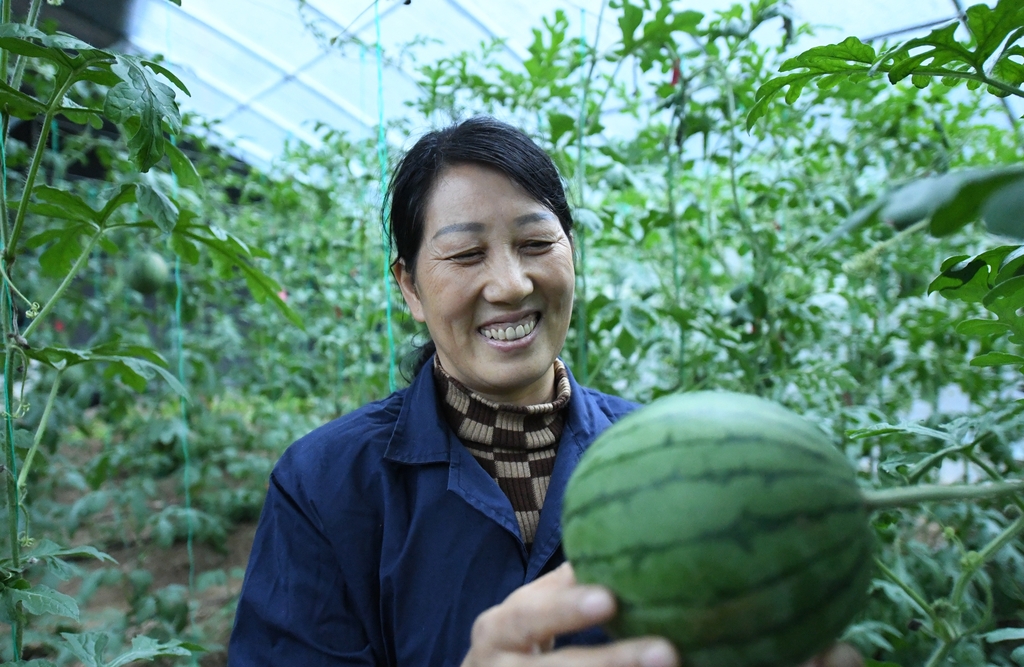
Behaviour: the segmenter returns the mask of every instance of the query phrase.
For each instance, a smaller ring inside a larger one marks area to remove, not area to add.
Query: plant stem
[[[967,459],[979,467],[994,480],[999,481],[1003,481],[1003,477],[990,464],[979,457],[976,454],[968,452]],[[1024,499],[1014,495],[1010,499],[1024,514]]]
[[[899,576],[884,564],[880,559],[876,558],[875,563],[884,576],[901,588],[904,592],[920,609],[923,613],[927,615],[933,626],[933,629],[938,635],[942,622],[930,604],[916,591],[912,588]]]
[[[15,256],[16,249],[31,198],[31,192],[44,154],[47,148],[46,142],[50,131],[51,123],[61,103],[75,79],[70,73],[64,81],[55,91],[49,102],[26,179],[10,239],[4,249],[3,258],[8,264],[12,263]]]
[[[985,546],[981,551],[971,554],[962,574],[955,585],[951,598],[951,605],[958,606],[968,585],[978,570],[1000,550],[1024,531],[1024,514],[1008,526],[994,539]]]
[[[970,72],[957,72],[938,69],[915,69],[913,74],[917,74],[943,78],[951,78],[969,80],[974,80],[1011,95],[1024,98],[1024,90],[1005,83],[981,74],[977,74]]]
[[[589,329],[587,318],[586,247],[586,227],[580,226],[578,236],[578,246],[580,265],[579,278],[579,293],[577,301],[577,348],[576,361],[580,369],[581,381],[586,383],[588,379],[588,351],[587,340]],[[577,157],[575,177],[580,207],[585,206],[585,185],[586,179],[584,157],[584,131],[586,126],[587,108],[587,96],[596,63],[596,43],[594,57],[583,84],[577,127]],[[579,47],[581,62],[586,55],[586,36],[582,29],[584,10],[581,9],[581,33]]]
[[[947,640],[941,639],[925,665],[925,667],[938,667],[945,658],[952,644]]]
[[[987,434],[965,444],[949,446],[941,450],[930,455],[916,464],[907,476],[907,481],[912,484],[918,482],[923,475],[931,469],[940,463],[943,459],[952,454],[968,451],[979,445],[990,436]],[[970,458],[970,452],[966,455]]]
[[[13,292],[13,293],[19,297],[29,305],[30,309],[38,306],[17,289],[13,282],[5,270],[2,262],[0,262],[0,276],[6,281],[7,285]],[[29,317],[31,317],[30,313]]]
[[[950,501],[991,498],[1003,495],[1024,492],[1024,480],[1015,480],[982,485],[922,485],[874,490],[865,490],[863,494],[866,507],[870,510],[889,509],[926,502],[941,501]]]
[[[11,413],[13,400],[13,388],[11,379],[13,374],[14,342],[9,336],[13,333],[13,318],[9,302],[10,290],[0,289],[0,329],[4,335],[2,343],[5,352],[3,389],[4,425],[4,438],[6,442],[6,462],[8,470],[5,480],[7,491],[8,529],[10,545],[10,558],[12,570],[20,567],[20,545],[18,531],[19,507],[16,482],[14,474],[17,464],[13,435],[13,417]],[[6,197],[6,145],[10,119],[10,114],[4,111],[0,125],[0,155],[3,159],[2,170],[0,174],[0,248],[7,249],[8,215]],[[20,661],[23,638],[23,622],[18,613],[11,624],[12,636],[12,655],[14,661]],[[0,22],[8,24],[11,20],[12,0],[0,0]],[[9,62],[9,51],[0,48],[0,76],[7,82]]]
[[[7,491],[8,529],[11,569],[17,570],[20,566],[19,515],[19,504],[15,476],[17,469],[17,460],[14,441],[13,414],[13,389],[12,378],[14,374],[15,343],[12,338],[13,318],[11,317],[10,290],[0,288],[0,323],[2,323],[4,352],[3,413],[4,439],[6,443],[6,461],[7,473],[4,477]],[[17,613],[12,624],[13,656],[15,661],[20,660],[23,635],[23,623]]]
[[[18,55],[15,60],[15,64],[14,73],[10,84],[13,89],[19,89],[21,84],[27,60],[24,56]],[[32,0],[27,18],[25,24],[31,27],[35,27],[38,22],[42,0]]]
[[[17,489],[19,499],[23,498],[24,489],[33,460],[44,435],[51,411],[59,388],[63,370],[58,370],[49,394],[48,399],[43,411],[41,419],[34,436],[33,443],[23,462],[17,481]]]
[[[23,333],[23,337],[27,339],[39,324],[52,309],[89,258],[94,247],[103,233],[103,230],[99,230],[90,240],[55,292],[43,307],[40,312]]]

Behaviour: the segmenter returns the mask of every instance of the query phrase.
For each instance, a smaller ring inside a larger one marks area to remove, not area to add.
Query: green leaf
[[[30,120],[41,114],[45,113],[46,106],[31,96],[13,88],[4,82],[0,82],[0,106],[4,107],[11,115],[24,120]]]
[[[32,199],[29,205],[30,210],[34,213],[50,217],[81,222],[96,222],[98,214],[82,198],[72,192],[51,187],[47,185],[38,185],[32,191]]]
[[[1018,88],[1024,83],[1024,65],[1010,58],[1024,58],[1024,46],[1009,46],[1000,55],[991,70],[991,75],[998,80]],[[1024,36],[1024,28],[1015,32],[1011,40],[1017,40]],[[1005,92],[1000,91],[1004,96]]]
[[[86,350],[57,347],[45,347],[26,350],[26,355],[51,367],[62,361],[68,367],[90,362],[105,362],[111,364],[107,371],[108,376],[119,376],[131,387],[137,391],[143,391],[148,381],[157,375],[167,382],[171,389],[180,396],[189,399],[188,393],[176,377],[165,368],[167,362],[152,349],[141,346],[123,346],[118,340]]]
[[[831,232],[820,242],[815,247],[815,251],[831,244],[840,238],[865,225],[872,224],[878,220],[880,210],[888,203],[888,196],[882,196],[870,204],[855,211],[838,227]]]
[[[565,134],[574,130],[576,125],[576,120],[572,117],[566,114],[553,112],[549,114],[549,121],[552,145],[557,144],[560,138]]]
[[[245,280],[249,290],[258,303],[263,303],[269,298],[291,322],[300,328],[305,329],[301,317],[278,296],[281,288],[277,282],[249,262],[247,248],[232,236],[226,240],[200,233],[201,226],[194,226],[180,232],[186,238],[197,244],[205,246],[217,258],[231,266],[237,267]],[[213,235],[211,228],[207,227],[206,231]]]
[[[172,134],[181,133],[181,121],[173,89],[158,80],[155,72],[145,61],[133,56],[118,54],[111,70],[121,80],[108,91],[103,112],[119,126],[127,137],[131,159],[141,171],[147,171],[161,159],[165,151],[164,123]]]
[[[622,37],[622,48],[618,54],[622,56],[629,54],[635,46],[636,42],[634,37],[636,30],[642,22],[644,13],[643,9],[633,4],[628,0],[623,0],[622,7],[622,13],[619,18],[618,21]]]
[[[189,657],[193,651],[200,651],[205,650],[197,645],[173,640],[168,642],[164,642],[145,636],[137,636],[132,639],[132,649],[119,656],[105,666],[108,667],[120,667],[136,661],[150,661],[156,658],[177,656],[182,657]]]
[[[984,367],[1004,365],[1024,365],[1024,357],[1007,353],[997,352],[990,352],[974,357],[970,362],[970,366],[980,367]]]
[[[991,281],[994,285],[1003,282],[1019,275],[1024,267],[1024,244],[1008,253],[1001,261],[995,274],[995,278]]]
[[[1018,0],[1000,0],[994,9],[980,2],[968,8],[965,13],[967,26],[977,43],[974,52],[974,64],[977,69],[981,70],[986,62],[1006,40],[1007,36],[1019,30],[1024,24],[1024,6]]]
[[[956,196],[938,207],[931,219],[931,233],[935,236],[946,236],[958,230],[968,223],[978,218],[989,197],[1007,183],[1020,179],[1024,172],[1024,166],[1016,165],[1000,168],[983,168],[956,172],[960,180],[949,185],[956,188]]]
[[[1002,628],[997,630],[986,633],[982,636],[987,642],[992,643],[1007,641],[1020,641],[1024,640],[1024,628]]]
[[[771,79],[761,86],[756,93],[756,101],[747,114],[746,127],[748,132],[759,119],[765,115],[769,104],[773,102],[783,88],[797,86],[802,91],[806,83],[820,75],[816,73],[800,72]]]
[[[88,71],[87,66],[100,61],[113,59],[112,54],[94,47],[86,42],[66,33],[60,32],[49,34],[28,25],[20,23],[0,24],[0,47],[14,53],[28,57],[47,60],[53,63],[66,73],[74,72],[80,76]]]
[[[54,230],[48,230],[29,239],[26,243],[32,248],[53,241],[40,255],[38,259],[43,275],[50,277],[61,278],[66,275],[84,249],[83,236],[95,234],[95,226],[91,224],[80,223],[68,225]]]
[[[156,73],[161,75],[168,79],[176,87],[187,95],[191,96],[190,92],[183,82],[171,71],[158,63],[150,60],[142,60],[141,63]]]
[[[137,185],[136,196],[139,208],[143,214],[149,217],[164,233],[170,233],[176,226],[179,215],[179,210],[169,198],[157,189],[147,185]]]
[[[147,382],[157,374],[165,381],[176,394],[188,400],[189,396],[188,392],[178,379],[166,369],[150,361],[136,357],[96,355],[90,360],[110,363],[106,376],[118,376],[137,392],[144,392]]]
[[[197,188],[202,188],[202,180],[191,160],[173,143],[169,142],[164,146],[170,162],[172,171],[180,185],[184,187]]]
[[[1012,329],[1006,324],[997,320],[987,319],[972,319],[961,322],[955,327],[955,331],[959,334],[971,337],[980,337],[1006,333]]]
[[[794,73],[771,78],[759,88],[755,96],[755,103],[748,113],[746,121],[747,129],[751,129],[756,121],[765,114],[767,106],[780,94],[783,88],[789,88],[785,100],[791,104],[796,102],[801,92],[810,81],[817,78],[825,78],[825,87],[836,86],[842,79],[867,74],[875,60],[875,51],[871,46],[854,37],[849,37],[841,43],[814,47],[784,62],[780,68],[780,72],[801,70]]]
[[[987,228],[992,233],[1024,240],[1024,216],[1020,215],[1024,208],[1024,179],[1019,179],[1003,186],[993,192],[983,206],[981,213]]]
[[[76,634],[66,633],[60,633],[66,643],[69,652],[81,661],[85,667],[107,667],[103,656],[109,639],[106,634],[93,632]]]
[[[939,237],[951,234],[979,217],[993,193],[1009,183],[1020,180],[1024,174],[1024,166],[1012,165],[1003,167],[963,169],[940,175],[918,179],[902,187],[889,195],[886,205],[881,211],[881,217],[898,227],[904,227],[916,221],[931,217],[930,230],[933,235]]]
[[[197,264],[200,258],[200,254],[198,246],[193,240],[174,232],[171,237],[171,247],[176,255],[186,262],[193,265]]]
[[[81,125],[91,124],[94,128],[98,122],[100,127],[102,127],[102,111],[82,106],[69,99],[65,99],[62,106],[56,110],[57,114],[62,115],[74,123]]]
[[[93,547],[88,545],[69,547],[63,547],[47,539],[41,539],[27,554],[27,556],[40,559],[57,558],[78,558],[89,557],[103,562],[118,563],[115,559],[108,554],[99,551]]]
[[[42,42],[48,37],[42,31],[22,23],[5,23],[0,25],[0,48],[22,56],[48,60],[69,71],[73,66],[71,58],[60,49],[46,46],[36,42]]]
[[[936,29],[924,37],[908,40],[886,55],[891,62],[888,77],[891,83],[895,83],[915,73],[918,69],[926,66],[930,70],[940,69],[950,63],[971,63],[973,59],[972,54],[955,39],[955,33],[960,24],[955,20],[945,26]],[[911,51],[916,52],[910,56]]]
[[[898,424],[890,424],[884,423],[861,429],[855,429],[847,431],[847,435],[853,439],[858,439],[893,434],[908,434],[919,435],[947,442],[954,442],[954,437],[949,433],[926,427],[913,422],[906,422]]]
[[[27,613],[35,615],[53,615],[67,617],[78,621],[79,615],[78,605],[73,598],[43,585],[37,585],[27,590],[20,590],[12,588],[5,588],[2,593],[13,603],[22,603],[24,609]]]
[[[131,184],[122,184],[116,194],[110,198],[99,213],[98,218],[100,224],[105,224],[111,215],[122,205],[136,201],[137,185],[133,183]]]
[[[807,68],[822,74],[827,73],[854,71],[862,71],[862,65],[871,65],[875,59],[875,48],[852,36],[837,44],[814,47],[784,62],[780,68],[782,72],[802,68]]]
[[[928,287],[928,293],[939,292],[946,298],[969,303],[979,303],[988,293],[989,287],[988,283],[989,265],[980,259],[966,259],[944,270]]]

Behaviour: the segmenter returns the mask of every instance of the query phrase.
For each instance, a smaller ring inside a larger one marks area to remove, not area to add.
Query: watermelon
[[[152,251],[145,251],[132,264],[129,270],[127,278],[128,285],[137,292],[146,295],[154,293],[170,281],[170,270],[164,259],[158,254]]]
[[[563,548],[580,582],[605,585],[618,597],[619,612],[607,628],[614,637],[658,635],[671,640],[689,667],[793,667],[830,645],[864,605],[872,572],[875,535],[851,464],[811,422],[776,404],[754,396],[725,392],[696,392],[665,397],[627,416],[603,433],[584,455],[568,484],[563,501]]]

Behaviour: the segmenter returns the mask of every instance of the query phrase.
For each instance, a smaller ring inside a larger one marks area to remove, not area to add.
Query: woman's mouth
[[[534,331],[539,321],[539,313],[534,313],[516,322],[500,323],[479,328],[479,330],[482,335],[489,339],[500,341],[515,341],[524,338]]]

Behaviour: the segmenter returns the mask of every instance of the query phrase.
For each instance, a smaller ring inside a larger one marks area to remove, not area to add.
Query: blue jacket
[[[273,470],[240,597],[229,647],[229,667],[443,666],[460,664],[468,650],[471,626],[480,612],[503,601],[513,591],[562,563],[560,524],[561,502],[566,482],[586,448],[608,426],[636,405],[578,385],[570,372],[571,398],[552,477],[532,549],[526,552],[509,500],[452,432],[438,408],[430,362],[408,387],[319,428],[291,445]],[[563,639],[559,643],[598,643],[608,639],[598,628]]]

